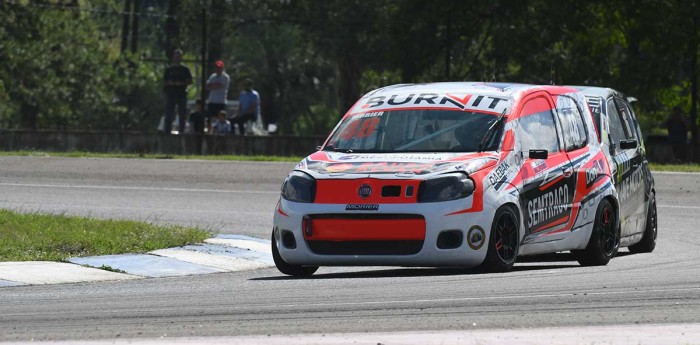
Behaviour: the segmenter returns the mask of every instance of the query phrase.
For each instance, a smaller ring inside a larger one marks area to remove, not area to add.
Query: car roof
[[[591,97],[597,97],[606,98],[610,96],[617,96],[623,98],[625,98],[624,94],[614,89],[605,87],[589,86],[568,86],[580,91],[586,96]]]
[[[400,84],[383,87],[370,92],[364,97],[385,94],[398,94],[421,93],[448,93],[452,92],[467,93],[471,93],[511,98],[518,97],[516,95],[525,91],[543,88],[547,88],[549,86],[519,83],[493,82],[437,82],[435,83],[409,84]]]
[[[472,110],[483,113],[488,113],[497,115],[503,112],[510,113],[511,108],[525,96],[538,91],[546,91],[554,96],[579,91],[570,87],[562,86],[524,84],[516,83],[492,82],[439,82],[437,83],[415,84],[400,84],[383,87],[365,94],[355,105],[349,109],[345,116],[369,113],[375,111],[419,109]],[[491,101],[481,101],[490,97]]]

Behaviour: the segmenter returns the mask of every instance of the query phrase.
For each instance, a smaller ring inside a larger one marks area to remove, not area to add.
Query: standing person
[[[203,103],[201,99],[197,99],[189,117],[189,121],[191,122],[194,133],[201,134],[204,132],[204,122]]]
[[[187,111],[186,106],[187,100],[187,96],[186,92],[188,85],[192,84],[192,75],[188,67],[182,65],[182,57],[183,53],[181,49],[176,49],[173,53],[173,64],[166,68],[164,78],[164,87],[166,94],[166,107],[164,129],[166,134],[170,135],[175,108],[177,105],[179,118],[179,133],[184,133]]]
[[[687,134],[690,124],[687,118],[683,115],[680,107],[676,105],[673,109],[671,114],[666,122],[661,126],[668,129],[668,141],[672,146],[674,154],[676,160],[684,161],[686,160],[687,138]]]
[[[211,132],[213,122],[215,117],[217,117],[219,112],[226,109],[226,102],[230,79],[229,75],[224,70],[224,62],[218,59],[215,63],[215,72],[209,78],[206,84],[206,87],[209,92],[207,103],[207,108],[208,130]]]
[[[253,81],[247,78],[243,82],[243,89],[240,94],[239,99],[239,107],[238,116],[235,117],[232,122],[232,133],[235,134],[235,128],[238,127],[242,136],[245,132],[245,123],[249,121],[256,121],[260,115],[260,97],[257,91],[252,89]]]
[[[231,124],[226,118],[226,112],[225,110],[221,110],[218,115],[218,119],[214,123],[212,126],[212,134],[216,134],[221,135],[229,134],[231,131]]]

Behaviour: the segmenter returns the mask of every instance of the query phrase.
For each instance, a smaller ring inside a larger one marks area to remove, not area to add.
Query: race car
[[[605,265],[616,253],[620,244],[618,194],[612,179],[609,163],[601,147],[591,113],[582,94],[572,87],[495,83],[449,82],[387,86],[364,95],[344,116],[318,151],[303,159],[285,179],[274,215],[272,238],[273,259],[280,272],[294,276],[310,276],[321,266],[373,266],[478,267],[489,272],[506,272],[511,270],[518,256],[558,252],[571,250],[582,265]]]
[[[609,164],[621,205],[620,209],[621,247],[627,247],[631,253],[645,253],[652,252],[655,248],[658,234],[657,215],[654,180],[648,165],[643,138],[639,125],[632,107],[627,98],[620,92],[609,88],[585,86],[573,86],[583,93],[595,119],[595,124],[599,129],[600,134],[599,139]]]

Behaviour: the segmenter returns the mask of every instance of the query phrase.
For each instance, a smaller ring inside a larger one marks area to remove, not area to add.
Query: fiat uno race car
[[[627,98],[621,92],[608,88],[581,86],[574,86],[583,93],[594,116],[595,122],[600,134],[599,139],[609,164],[621,206],[619,212],[621,234],[620,247],[627,247],[631,253],[640,253],[651,252],[655,249],[657,236],[657,215],[654,180],[646,159],[643,139],[640,128],[632,107]]]
[[[491,272],[510,271],[518,256],[571,250],[582,265],[605,265],[619,249],[619,197],[588,106],[583,95],[572,87],[459,82],[389,86],[367,93],[346,114],[320,149],[300,162],[284,181],[274,216],[272,251],[275,264],[282,273],[295,276],[311,275],[321,266],[380,265],[444,267],[480,267]]]

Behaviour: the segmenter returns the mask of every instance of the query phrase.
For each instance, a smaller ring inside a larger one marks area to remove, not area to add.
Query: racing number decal
[[[361,121],[352,121],[343,131],[340,136],[343,140],[349,140],[353,138],[356,131]]]
[[[341,138],[345,140],[349,140],[353,138],[357,138],[359,139],[368,137],[372,135],[375,131],[380,121],[380,117],[372,117],[356,121],[352,121],[345,130],[341,133]]]
[[[376,129],[379,123],[380,119],[379,117],[374,117],[372,118],[366,119],[362,121],[362,125],[360,126],[359,130],[356,135],[357,138],[363,138],[368,137],[372,135]]]

